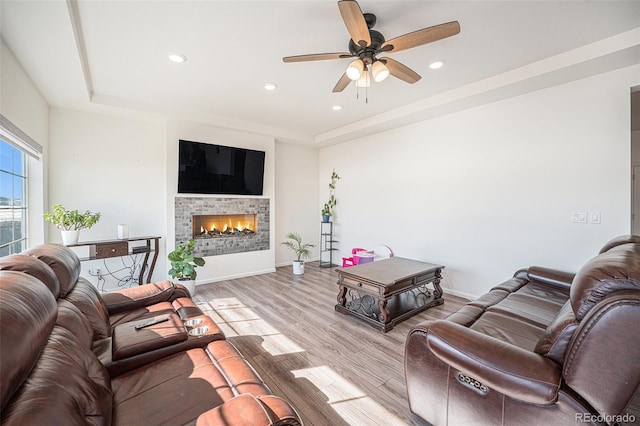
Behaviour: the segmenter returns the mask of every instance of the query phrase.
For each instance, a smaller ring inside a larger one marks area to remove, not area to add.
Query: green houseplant
[[[205,265],[205,260],[201,257],[194,256],[193,253],[196,243],[196,239],[191,239],[188,241],[177,245],[173,251],[168,254],[168,259],[171,263],[171,268],[168,273],[172,278],[176,279],[190,291],[191,295],[195,295],[195,280],[197,276],[196,267],[200,267]]]
[[[329,184],[329,200],[325,203],[321,212],[323,220],[323,222],[329,222],[330,218],[333,213],[333,208],[337,204],[337,200],[334,193],[336,185],[337,180],[341,177],[336,173],[334,168],[331,175],[331,181]]]
[[[78,210],[68,210],[61,204],[57,204],[52,207],[52,212],[46,212],[43,216],[46,221],[55,225],[61,232],[64,245],[72,245],[78,243],[79,232],[81,229],[90,228],[98,222],[101,216],[101,213],[93,213],[88,210],[81,214]]]
[[[302,275],[304,272],[304,259],[310,257],[311,253],[311,248],[316,247],[312,244],[302,242],[302,238],[299,234],[294,232],[291,232],[286,235],[287,241],[280,243],[284,246],[288,248],[293,251],[296,255],[297,259],[293,261],[293,275]]]

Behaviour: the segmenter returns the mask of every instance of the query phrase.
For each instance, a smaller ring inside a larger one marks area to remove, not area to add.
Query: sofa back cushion
[[[0,357],[2,364],[0,371],[0,412],[4,412],[4,408],[29,375],[37,362],[41,352],[45,346],[56,321],[57,309],[56,301],[47,287],[34,277],[20,272],[10,271],[0,271]]]
[[[640,244],[640,236],[636,235],[623,235],[614,238],[607,242],[600,250],[599,254],[606,252],[617,246],[630,243],[635,244]]]
[[[49,266],[54,272],[59,280],[60,288],[60,297],[65,297],[67,293],[71,291],[75,284],[79,276],[81,268],[78,256],[69,248],[61,245],[49,244],[44,244],[32,248],[23,252],[22,254],[29,255],[38,258]]]
[[[630,290],[640,290],[640,243],[628,243],[615,246],[597,256],[586,263],[578,272],[573,281],[570,292],[570,301],[577,320],[581,321],[596,304],[616,292]]]
[[[109,378],[105,368],[97,359],[91,350],[81,345],[72,332],[60,326],[56,326],[50,335],[47,343],[27,381],[22,386],[20,390],[2,412],[2,425],[71,424],[107,425],[111,424],[112,396]]]
[[[22,254],[14,254],[3,257],[0,257],[0,270],[23,272],[36,278],[48,287],[55,299],[58,297],[60,290],[59,280],[51,268],[45,263],[34,257]]]
[[[547,327],[543,335],[538,342],[534,350],[535,352],[545,356],[563,365],[566,351],[573,335],[578,325],[578,322],[572,309],[570,301],[567,301],[560,310],[554,319]]]
[[[63,298],[70,302],[78,308],[85,316],[93,331],[93,340],[98,340],[111,337],[111,328],[109,316],[106,306],[97,289],[89,282],[84,278],[80,277],[73,289]]]

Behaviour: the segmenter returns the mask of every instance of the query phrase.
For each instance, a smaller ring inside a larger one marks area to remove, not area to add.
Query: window
[[[0,139],[0,256],[21,252],[26,248],[27,228],[26,230],[27,206],[26,186],[27,182],[25,154],[20,150]]]

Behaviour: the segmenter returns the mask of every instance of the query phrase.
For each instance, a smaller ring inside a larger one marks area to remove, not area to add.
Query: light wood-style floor
[[[306,425],[425,425],[421,419],[410,413],[407,402],[403,368],[404,342],[411,327],[422,320],[442,318],[460,307],[467,300],[445,294],[445,304],[430,309],[400,324],[385,334],[351,317],[335,312],[334,308],[337,294],[337,275],[332,268],[319,268],[317,262],[305,263],[305,275],[293,276],[291,267],[280,267],[273,273],[198,286],[195,300],[223,329],[227,337],[240,351],[261,376],[274,393],[288,400],[297,410]]]

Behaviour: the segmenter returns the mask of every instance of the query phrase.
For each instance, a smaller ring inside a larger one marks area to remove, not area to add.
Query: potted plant
[[[100,213],[93,213],[88,210],[81,214],[78,210],[68,210],[61,204],[57,204],[52,207],[52,211],[48,212],[43,215],[45,220],[55,225],[61,232],[62,239],[64,245],[70,245],[77,244],[80,230],[86,228],[90,228],[98,222],[101,216]]]
[[[178,244],[174,250],[168,254],[168,259],[171,263],[171,268],[168,273],[172,278],[176,279],[187,288],[192,296],[195,295],[195,281],[197,276],[196,267],[205,265],[205,260],[201,257],[197,257],[193,255],[196,243],[195,239],[191,239],[185,243]]]
[[[296,255],[297,259],[293,261],[293,275],[300,275],[304,274],[304,259],[310,257],[311,252],[309,248],[316,247],[312,244],[302,242],[302,237],[297,233],[291,232],[285,237],[289,240],[282,242],[282,245],[292,250]]]
[[[329,222],[330,218],[333,213],[332,211],[333,207],[337,204],[337,200],[334,193],[337,180],[341,177],[336,173],[334,168],[331,175],[331,181],[329,185],[330,192],[329,190],[330,197],[329,195],[329,200],[325,203],[321,212],[323,222]]]

